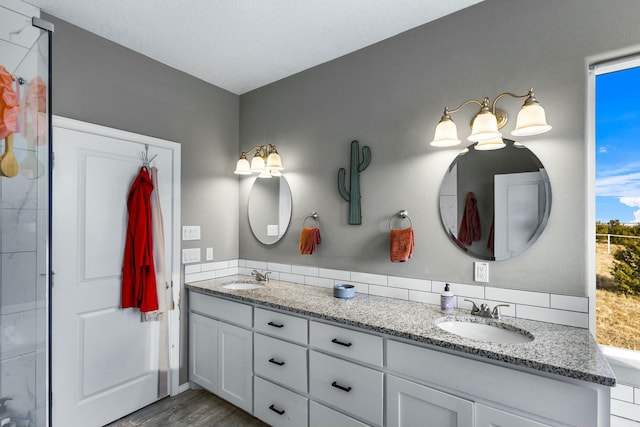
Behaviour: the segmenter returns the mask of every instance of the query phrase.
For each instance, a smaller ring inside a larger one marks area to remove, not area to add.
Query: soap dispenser
[[[441,295],[441,310],[444,314],[448,315],[453,314],[454,298],[453,292],[450,289],[450,285],[447,283],[445,286],[444,290]]]

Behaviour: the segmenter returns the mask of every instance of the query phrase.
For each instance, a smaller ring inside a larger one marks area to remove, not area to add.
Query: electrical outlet
[[[489,283],[489,264],[485,262],[474,262],[474,281],[478,282]]]
[[[211,247],[207,248],[206,249],[206,260],[208,261],[212,261],[213,259],[213,248]]]

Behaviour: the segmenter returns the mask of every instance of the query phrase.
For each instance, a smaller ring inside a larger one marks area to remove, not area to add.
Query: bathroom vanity
[[[361,294],[348,300],[334,298],[330,289],[272,280],[252,289],[226,289],[226,284],[251,279],[243,276],[229,277],[188,284],[190,303],[190,344],[189,369],[191,381],[274,426],[318,427],[327,426],[494,426],[525,427],[553,426],[600,427],[609,425],[610,386],[615,385],[615,377],[588,330],[546,323],[510,318],[499,320],[508,329],[524,331],[533,337],[533,341],[517,344],[498,344],[466,338],[443,330],[436,325],[443,317],[436,306]],[[469,314],[458,310],[448,320],[465,320]]]

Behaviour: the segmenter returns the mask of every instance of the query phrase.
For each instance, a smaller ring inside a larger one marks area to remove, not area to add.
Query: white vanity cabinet
[[[558,426],[595,427],[608,425],[608,409],[598,405],[608,405],[608,401],[603,396],[607,391],[605,386],[574,380],[563,380],[549,376],[533,374],[503,367],[482,361],[446,353],[389,339],[387,345],[388,389],[387,393],[388,421],[397,417],[403,420],[402,426],[421,425],[405,423],[405,419],[414,419],[414,409],[423,410],[414,401],[404,406],[398,405],[397,399],[422,393],[422,401],[430,401],[440,407],[449,406],[440,403],[463,395],[473,409],[465,410],[466,417],[471,412],[473,421],[467,425],[479,427],[495,426],[522,427]],[[450,396],[436,395],[438,401],[424,389],[429,387],[448,392]],[[394,379],[393,373],[410,378],[404,382]],[[399,383],[394,392],[389,385]],[[389,408],[400,407],[394,412]],[[461,406],[455,405],[454,412]],[[415,381],[416,385],[406,385]]]
[[[244,410],[248,412],[252,412],[253,393],[252,360],[253,344],[251,327],[252,319],[252,306],[190,292],[190,339],[189,343],[190,359],[190,380]]]

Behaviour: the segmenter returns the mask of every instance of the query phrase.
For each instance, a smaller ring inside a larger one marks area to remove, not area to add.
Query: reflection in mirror
[[[448,169],[441,186],[439,198],[441,219],[446,232],[457,247],[472,256],[486,260],[508,260],[524,252],[535,242],[546,226],[551,206],[551,190],[547,173],[539,159],[523,145],[505,138],[506,147],[498,150],[488,151],[474,150],[474,144],[460,153]]]
[[[249,223],[252,231],[257,240],[266,245],[272,245],[279,241],[285,233],[290,223],[292,208],[292,201],[290,189],[284,176],[274,177],[270,178],[256,178],[250,192],[248,203],[248,213]]]

